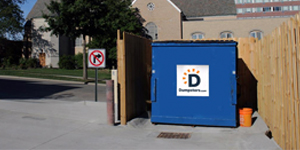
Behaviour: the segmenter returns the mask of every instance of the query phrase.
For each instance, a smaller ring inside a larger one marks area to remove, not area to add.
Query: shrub
[[[83,67],[83,53],[79,53],[75,55],[75,65],[76,63],[75,67],[76,65],[76,69],[82,69]],[[86,61],[88,64],[88,54],[86,54],[86,58],[87,56]]]
[[[13,59],[10,55],[9,57],[4,59],[3,64],[4,66],[9,67],[13,64]]]
[[[40,67],[39,60],[36,58],[30,58],[28,59],[27,59],[26,63],[26,67],[31,68],[36,68]]]
[[[59,58],[59,62],[58,64],[60,69],[75,69],[75,57],[70,55],[64,55]]]
[[[20,58],[19,63],[19,67],[22,69],[27,69],[28,68],[27,64],[27,60],[24,58]]]
[[[79,53],[75,55],[75,60],[76,68],[78,69],[82,69],[83,67],[83,53]]]

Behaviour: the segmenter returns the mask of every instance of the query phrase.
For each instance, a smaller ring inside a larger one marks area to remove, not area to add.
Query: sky
[[[23,14],[24,19],[26,19],[27,16],[30,11],[36,2],[38,0],[26,0],[26,1],[22,6],[21,4],[21,9],[24,13]]]

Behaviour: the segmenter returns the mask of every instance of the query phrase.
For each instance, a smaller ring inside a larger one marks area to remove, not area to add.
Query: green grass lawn
[[[48,79],[68,80],[71,81],[83,81],[84,83],[84,80],[82,80],[83,72],[83,70],[81,69],[74,70],[58,69],[38,68],[40,69],[27,69],[23,70],[7,69],[0,69],[0,75],[18,76],[23,77],[41,78]],[[111,71],[107,69],[99,69],[98,72],[98,80],[102,80],[111,79]],[[90,78],[95,78],[95,69],[88,69],[88,77]],[[92,81],[94,79],[90,80]]]

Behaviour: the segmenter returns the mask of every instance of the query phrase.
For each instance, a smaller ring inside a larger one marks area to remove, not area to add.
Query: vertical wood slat
[[[300,113],[299,109],[300,89],[300,57],[300,53],[299,51],[300,47],[299,42],[300,44],[300,18],[298,13],[295,17],[296,25],[295,24],[296,44],[296,74],[297,82],[295,82],[296,86],[295,92],[297,93],[296,97],[295,106],[295,115],[296,121],[295,119],[296,125],[296,137],[297,141],[296,146],[297,144],[297,149],[300,149]]]
[[[284,87],[284,103],[283,101],[284,109],[284,119],[285,141],[285,149],[289,149],[289,136],[288,119],[288,109],[289,109],[287,104],[288,96],[288,82],[287,77],[288,79],[288,74],[287,53],[287,47],[288,42],[287,33],[287,26],[285,22],[283,25],[283,46],[284,44],[283,51],[283,66],[282,66],[284,69],[283,73]]]
[[[283,104],[284,95],[283,94],[283,86],[284,88],[283,81],[283,76],[282,57],[282,51],[283,47],[282,38],[283,32],[282,34],[282,29],[280,26],[278,29],[279,35],[278,39],[280,44],[279,47],[278,52],[279,56],[278,60],[279,78],[278,77],[280,91],[279,95],[280,101],[279,99],[280,111],[280,128],[279,126],[280,134],[281,134],[278,143],[282,148],[285,142],[284,137],[284,123]]]
[[[271,58],[272,70],[271,75],[272,73],[271,83],[271,87],[272,91],[271,96],[272,94],[272,99],[274,107],[272,113],[273,113],[272,122],[276,122],[274,121],[280,117],[278,117],[277,100],[276,93],[278,85],[277,85],[278,83],[276,82],[277,74],[276,75],[277,71],[276,59],[277,49],[276,51],[277,45],[276,40],[273,38],[271,39],[273,44],[272,45],[271,51],[272,53]],[[276,123],[272,125],[272,130],[274,134],[274,135],[278,135],[278,130],[277,123]],[[276,31],[273,31],[272,36],[273,37],[277,36],[276,35]]]
[[[291,18],[290,21],[290,33],[291,41],[290,46],[291,44],[290,57],[291,55],[290,61],[291,67],[290,65],[291,73],[291,92],[292,92],[290,104],[291,108],[291,127],[292,148],[295,149],[297,148],[297,143],[296,138],[297,140],[296,131],[296,123],[295,106],[295,102],[297,99],[297,75],[296,68],[297,70],[296,57],[296,42],[295,27],[296,25],[295,18]]]
[[[275,51],[275,62],[274,60],[276,70],[275,73],[274,85],[275,87],[275,103],[277,107],[276,108],[276,115],[275,120],[278,119],[278,121],[276,121],[274,137],[275,141],[278,141],[279,146],[281,143],[281,138],[282,131],[280,127],[281,127],[282,118],[281,117],[281,97],[282,83],[280,79],[281,68],[280,67],[280,49],[281,45],[280,38],[280,30],[278,27],[274,32],[275,39],[274,43],[276,44],[274,51]]]
[[[296,144],[294,137],[294,120],[295,120],[293,116],[294,110],[293,104],[294,98],[294,83],[295,79],[293,77],[293,65],[294,67],[292,60],[293,62],[292,52],[293,54],[294,44],[294,40],[293,23],[293,18],[292,18],[288,21],[288,25],[289,43],[288,42],[289,48],[288,54],[289,58],[288,60],[289,66],[289,83],[290,81],[289,88],[289,99],[288,103],[289,107],[289,121],[290,139],[290,148],[293,149],[295,148],[295,142]]]
[[[121,89],[119,90],[120,94],[120,110],[121,124],[124,125],[127,123],[126,116],[126,90],[126,76],[125,69],[126,71],[125,61],[126,59],[125,54],[125,50],[124,39],[121,38],[121,34],[120,30],[118,30],[117,33],[117,55],[118,77],[118,87]],[[124,35],[122,36],[123,38],[124,36]]]

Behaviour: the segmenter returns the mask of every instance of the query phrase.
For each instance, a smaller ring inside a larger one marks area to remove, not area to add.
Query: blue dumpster
[[[152,66],[151,89],[152,112],[151,119],[152,123],[182,124],[189,125],[220,126],[237,127],[237,111],[236,107],[237,103],[236,91],[237,80],[236,76],[237,72],[237,42],[231,41],[173,41],[152,42]]]

